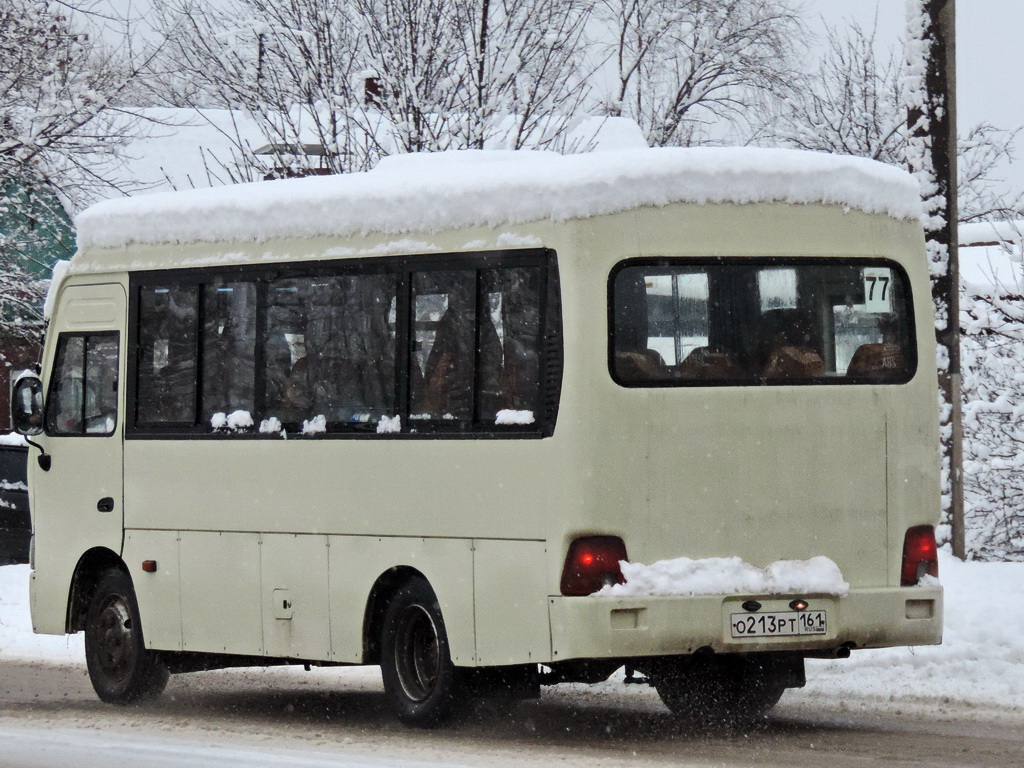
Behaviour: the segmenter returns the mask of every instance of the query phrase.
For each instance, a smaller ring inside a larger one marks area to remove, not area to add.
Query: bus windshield
[[[904,383],[914,376],[916,363],[909,289],[903,271],[890,261],[839,260],[662,259],[625,261],[612,271],[611,286],[612,315],[611,370],[616,381],[625,386],[738,385],[816,383]]]

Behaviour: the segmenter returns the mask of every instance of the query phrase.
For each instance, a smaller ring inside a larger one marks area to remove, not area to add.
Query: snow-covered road
[[[298,749],[286,749],[264,746],[232,746],[209,743],[209,739],[166,738],[155,737],[150,733],[135,735],[122,732],[95,732],[80,728],[47,728],[44,732],[20,726],[16,727],[0,727],[0,742],[3,753],[0,762],[6,768],[20,768],[24,766],[73,766],[77,768],[198,768],[337,768],[438,768],[438,763],[387,757],[358,756],[330,751],[317,754]],[[462,768],[458,763],[445,763],[444,768]]]

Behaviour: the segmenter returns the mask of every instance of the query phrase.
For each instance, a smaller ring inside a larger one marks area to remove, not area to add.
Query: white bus
[[[84,633],[89,675],[101,700],[120,704],[159,694],[171,673],[241,665],[381,665],[386,697],[403,723],[435,724],[471,695],[537,696],[542,684],[603,681],[624,666],[630,682],[650,682],[671,710],[691,720],[758,716],[804,679],[805,658],[844,657],[856,649],[940,642],[942,611],[933,526],[939,510],[935,360],[928,278],[915,184],[900,171],[859,159],[765,150],[649,150],[562,157],[543,153],[458,153],[390,159],[371,172],[146,196],[100,204],[79,217],[79,250],[54,293],[40,378],[22,377],[15,394],[15,422],[31,437],[31,609],[36,633]]]

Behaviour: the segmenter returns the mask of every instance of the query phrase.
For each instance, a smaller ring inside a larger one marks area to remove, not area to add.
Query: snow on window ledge
[[[250,412],[243,410],[236,410],[229,414],[222,412],[215,413],[211,416],[210,423],[212,429],[217,430],[226,430],[237,431],[250,429],[254,426],[254,422]]]
[[[377,434],[393,434],[401,432],[401,417],[397,415],[393,417],[382,415],[377,425]]]
[[[327,425],[326,416],[321,414],[310,420],[304,420],[302,427],[301,434],[305,435],[309,435],[326,433],[327,429]]]
[[[528,425],[533,424],[535,420],[533,411],[527,410],[515,410],[505,409],[497,412],[495,420],[495,425]]]

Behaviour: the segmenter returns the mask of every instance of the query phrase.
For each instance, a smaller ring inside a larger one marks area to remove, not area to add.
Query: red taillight
[[[583,596],[592,594],[607,585],[624,582],[619,562],[627,559],[626,548],[621,538],[610,536],[589,536],[574,540],[568,550],[561,578],[561,594],[568,596]]]
[[[922,576],[926,574],[934,577],[938,576],[937,548],[933,526],[924,525],[914,527],[907,530],[904,544],[901,577],[901,586],[913,586],[918,584]]]

